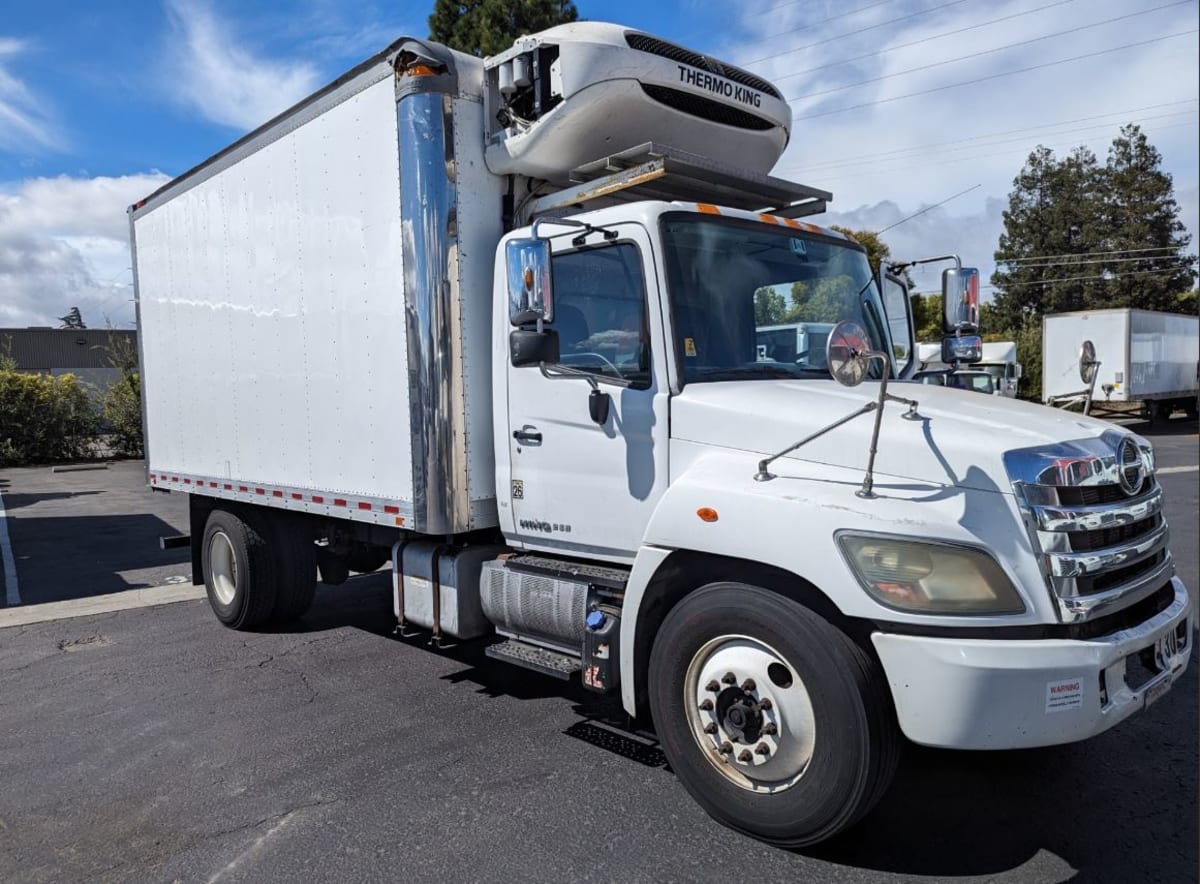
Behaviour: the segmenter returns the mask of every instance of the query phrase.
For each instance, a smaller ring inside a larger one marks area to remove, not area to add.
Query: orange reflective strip
[[[697,209],[700,213],[719,215],[721,211],[715,205],[704,203],[697,203]]]
[[[759,215],[760,220],[769,224],[779,224],[780,220],[776,216],[769,214],[763,213]]]
[[[794,219],[790,218],[784,218],[783,220],[786,225],[794,229],[801,229],[802,225]]]

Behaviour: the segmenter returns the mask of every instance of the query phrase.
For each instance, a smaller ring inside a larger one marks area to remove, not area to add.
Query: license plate
[[[1149,688],[1145,692],[1145,706],[1148,707],[1168,692],[1172,685],[1172,677],[1169,675],[1158,683]]]

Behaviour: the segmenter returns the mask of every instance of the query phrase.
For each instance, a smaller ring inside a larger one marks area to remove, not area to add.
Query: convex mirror
[[[1096,359],[1096,352],[1092,340],[1085,340],[1080,347],[1079,358],[1079,371],[1082,382],[1087,385],[1091,385],[1098,370],[1099,364]]]
[[[506,245],[507,282],[510,308],[510,321],[513,326],[520,326],[540,320],[548,322],[553,321],[553,306],[551,276],[551,257],[549,241],[538,238],[510,239]]]
[[[962,268],[943,270],[942,281],[943,327],[946,334],[964,332],[973,333],[979,330],[979,309],[980,285],[978,268]]]
[[[876,355],[872,350],[870,337],[864,328],[859,323],[851,321],[843,321],[835,325],[827,338],[826,359],[827,365],[834,379],[843,386],[852,387],[858,386],[866,378],[871,360]]]

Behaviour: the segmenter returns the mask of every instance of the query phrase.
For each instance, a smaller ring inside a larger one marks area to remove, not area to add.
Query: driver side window
[[[554,321],[548,324],[559,334],[560,364],[596,375],[628,380],[636,390],[650,387],[650,334],[643,272],[638,247],[629,243],[618,243],[553,255],[552,262],[554,301]]]

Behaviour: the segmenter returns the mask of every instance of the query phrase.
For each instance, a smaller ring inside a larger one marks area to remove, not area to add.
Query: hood
[[[918,421],[902,418],[908,406],[892,401],[885,405],[875,465],[875,475],[1007,493],[1013,491],[1002,460],[1006,451],[1098,437],[1117,428],[1099,420],[1040,405],[966,391],[911,383],[890,383],[888,393],[918,400]],[[771,380],[689,384],[671,403],[671,439],[746,451],[762,456],[773,455],[878,397],[879,383],[866,382],[855,388],[844,388],[832,380]],[[772,472],[786,474],[789,459],[865,471],[875,415],[872,411],[821,436],[771,465]]]

